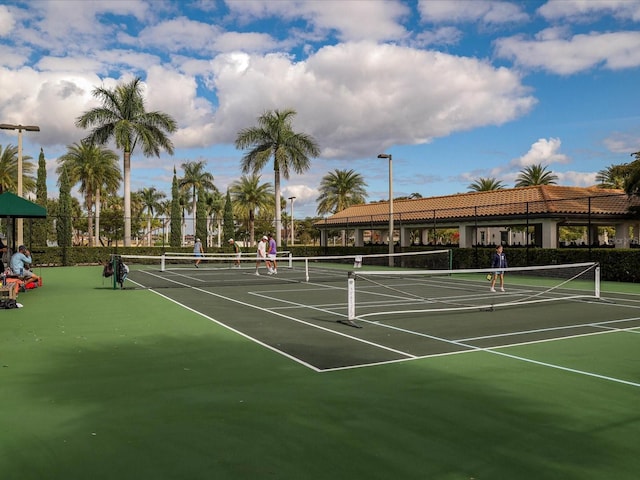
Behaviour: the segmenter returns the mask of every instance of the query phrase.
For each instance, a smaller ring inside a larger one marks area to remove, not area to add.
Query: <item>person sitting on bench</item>
[[[10,266],[13,274],[18,276],[25,281],[33,281],[37,283],[40,281],[39,277],[32,272],[29,268],[29,266],[32,262],[31,254],[24,245],[20,245],[17,252],[12,255],[10,262]]]

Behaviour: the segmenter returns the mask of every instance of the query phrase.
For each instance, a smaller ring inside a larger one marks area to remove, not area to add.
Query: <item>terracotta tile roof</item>
[[[570,187],[551,185],[544,185],[482,192],[475,192],[407,200],[394,200],[394,218],[407,222],[426,222],[436,220],[449,220],[481,217],[534,215],[538,216],[561,215],[591,215],[629,216],[629,206],[640,206],[640,199],[636,197],[628,197],[622,190],[593,187]],[[364,224],[388,221],[388,201],[352,206],[316,224]]]

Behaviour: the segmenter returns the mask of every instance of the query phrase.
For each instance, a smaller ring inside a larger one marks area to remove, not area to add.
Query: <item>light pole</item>
[[[293,206],[294,200],[297,198],[294,196],[290,197],[288,197],[288,200],[290,200],[290,208],[291,214],[290,212],[291,220],[291,245],[294,245],[294,223],[293,210]]]
[[[389,237],[389,266],[392,267],[394,266],[394,260],[392,255],[394,252],[394,243],[393,239],[394,233],[393,202],[393,189],[392,166],[392,154],[379,154],[377,158],[384,159],[388,159],[389,169]]]
[[[22,130],[40,132],[40,126],[28,126],[8,124],[0,124],[0,129],[9,130],[18,130],[18,143],[17,188],[17,195],[21,198],[23,195],[23,164],[22,151]],[[19,218],[17,221],[17,241],[18,245],[23,245],[23,219]]]

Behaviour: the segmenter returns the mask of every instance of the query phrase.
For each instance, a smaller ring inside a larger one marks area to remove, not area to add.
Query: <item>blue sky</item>
[[[468,184],[481,177],[494,177],[511,187],[523,167],[541,163],[558,176],[560,185],[591,186],[599,169],[630,161],[630,153],[640,150],[640,122],[638,87],[640,83],[640,0],[459,1],[449,0],[340,0],[296,1],[282,0],[204,1],[120,0],[98,1],[27,1],[0,1],[0,122],[41,126],[41,133],[24,133],[24,154],[37,158],[41,146],[47,158],[50,196],[57,196],[55,171],[58,157],[87,134],[73,126],[77,116],[97,104],[90,93],[95,86],[112,87],[137,75],[143,79],[148,109],[168,112],[178,121],[179,129],[172,137],[176,154],[146,159],[139,150],[132,159],[132,190],[152,186],[169,194],[173,168],[187,161],[204,160],[221,192],[240,177],[240,152],[232,145],[239,129],[256,125],[256,118],[265,110],[294,108],[294,129],[314,136],[323,150],[308,172],[282,180],[283,197],[295,196],[295,217],[315,215],[320,178],[335,169],[354,169],[367,181],[370,202],[388,198],[388,161],[376,158],[380,152],[393,154],[394,197],[416,193],[429,197],[468,191]],[[0,145],[17,144],[16,132],[0,131]],[[272,168],[262,171],[262,180],[274,183]]]

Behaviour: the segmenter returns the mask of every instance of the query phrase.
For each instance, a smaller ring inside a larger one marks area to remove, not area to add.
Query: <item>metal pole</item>
[[[290,202],[291,218],[291,245],[294,245],[294,221],[293,206],[294,200],[297,198],[294,196],[290,197],[288,197],[291,203]]]
[[[389,169],[389,227],[389,237],[388,241],[389,245],[389,266],[392,267],[394,266],[394,262],[392,254],[394,253],[393,232],[394,234],[393,201],[393,185],[392,154],[379,154],[378,158],[384,159],[388,159]]]

